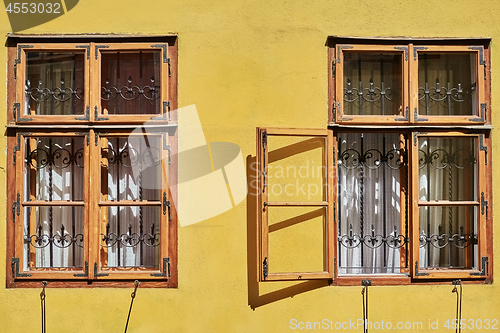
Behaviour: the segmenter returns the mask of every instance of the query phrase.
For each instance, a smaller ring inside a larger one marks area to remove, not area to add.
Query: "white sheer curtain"
[[[51,202],[60,200],[78,202],[83,202],[83,191],[84,159],[83,161],[84,138],[78,137],[55,137],[51,138],[26,138],[24,143],[26,152],[25,161],[25,201],[46,201]],[[54,202],[54,206],[41,206],[25,207],[24,233],[29,241],[25,243],[26,269],[30,261],[34,262],[34,266],[39,268],[52,267],[83,267],[83,229],[84,211],[83,206],[61,206]]]
[[[453,137],[455,138],[419,138],[419,198],[421,202],[445,200],[454,201],[478,201],[477,189],[476,144],[476,138]],[[429,267],[466,268],[477,267],[477,244],[473,244],[477,233],[477,207],[464,205],[463,206],[421,206],[419,210],[420,242],[419,263],[420,267]]]
[[[348,133],[341,133],[338,140],[339,158],[338,174],[339,192],[339,273],[347,274],[399,273],[400,265],[400,242],[405,232],[400,230],[401,199],[400,194],[401,181],[400,158],[400,139],[399,134]]]
[[[108,157],[107,180],[108,184],[107,191],[108,200],[118,201],[129,200],[141,200],[160,201],[160,191],[156,189],[146,188],[142,184],[153,184],[161,181],[160,147],[161,141],[150,138],[147,142],[142,138],[109,138],[107,151]],[[117,235],[121,239],[108,248],[108,267],[134,267],[138,266],[151,267],[159,267],[159,256],[160,206],[121,206],[117,206],[107,207],[108,213],[109,232]],[[141,227],[144,241],[138,241],[141,234]],[[157,240],[151,240],[150,236],[155,236]],[[132,237],[129,241],[125,240],[127,236]]]

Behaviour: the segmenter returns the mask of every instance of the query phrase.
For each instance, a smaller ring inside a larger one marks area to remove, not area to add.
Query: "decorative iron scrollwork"
[[[394,226],[394,230],[387,236],[380,235],[375,233],[375,227],[371,224],[371,233],[363,236],[354,233],[352,224],[350,224],[349,229],[349,234],[339,235],[339,243],[346,248],[351,249],[361,246],[365,246],[374,249],[378,248],[384,244],[392,248],[397,249],[402,247],[408,243],[408,239],[403,235],[398,234],[396,226]]]
[[[52,89],[46,88],[48,87],[43,87],[43,81],[40,79],[37,87],[31,87],[31,80],[26,80],[25,93],[26,97],[28,97],[38,103],[47,101],[52,98],[55,102],[66,102],[72,99],[73,97],[81,101],[84,97],[84,88],[77,88],[65,87],[65,81],[62,77],[60,81],[60,86]]]
[[[156,247],[160,245],[160,233],[155,232],[155,225],[153,222],[149,233],[144,233],[141,225],[139,234],[132,232],[132,224],[130,223],[128,227],[127,233],[119,235],[113,232],[109,232],[110,226],[107,222],[106,229],[106,234],[101,234],[102,240],[105,244],[101,244],[102,247],[108,248],[113,246],[118,243],[124,246],[129,247],[135,247],[140,244],[143,244],[149,247]]]
[[[429,244],[435,248],[442,249],[450,245],[453,245],[458,248],[465,248],[473,244],[477,244],[478,239],[477,235],[471,234],[465,234],[463,231],[463,226],[460,227],[460,233],[453,234],[451,231],[447,234],[445,233],[441,233],[441,226],[438,226],[439,232],[440,233],[436,234],[428,235],[422,230],[419,236],[419,242],[421,248]]]
[[[155,167],[161,163],[161,151],[157,148],[153,147],[149,147],[143,150],[142,153],[130,146],[128,146],[118,151],[118,152],[111,148],[110,147],[101,149],[101,153],[102,157],[108,159],[108,166],[116,165],[118,163],[127,168],[131,168],[139,163],[143,163],[147,167]]]
[[[425,166],[429,165],[436,169],[444,169],[448,167],[454,167],[460,169],[464,169],[473,165],[476,163],[476,159],[473,154],[469,151],[464,149],[460,149],[452,153],[446,151],[442,149],[437,149],[432,151],[428,153],[423,150],[419,149],[419,170]]]
[[[367,102],[372,103],[376,102],[382,99],[392,101],[392,88],[384,86],[384,82],[381,83],[381,87],[375,87],[374,83],[372,78],[369,79],[369,88],[363,88],[361,80],[359,83],[358,88],[353,87],[350,79],[348,78],[346,82],[346,88],[344,88],[344,101],[351,103],[361,99]]]
[[[121,97],[123,100],[130,101],[137,99],[139,96],[143,96],[146,99],[152,101],[157,100],[160,96],[160,86],[156,85],[156,81],[153,75],[150,80],[151,84],[146,86],[140,87],[136,85],[132,85],[132,78],[130,75],[128,79],[128,86],[116,87],[109,87],[110,80],[106,78],[105,82],[106,86],[102,87],[101,100],[108,101],[113,100],[118,97]]]
[[[82,248],[83,248],[83,234],[70,235],[66,230],[63,224],[61,224],[61,228],[55,235],[43,233],[43,229],[40,223],[37,228],[37,233],[33,235],[24,235],[24,243],[29,243],[32,247],[39,248],[44,248],[51,244],[59,248],[67,248],[74,244]]]
[[[379,150],[373,148],[366,151],[362,154],[356,150],[349,148],[339,154],[339,159],[338,157],[339,164],[347,169],[354,169],[363,165],[370,169],[376,169],[385,164],[390,168],[395,170],[399,169],[405,165],[404,160],[404,153],[399,149],[391,149],[384,154]]]
[[[38,148],[31,151],[28,155],[25,161],[35,168],[40,169],[44,168],[48,166],[53,166],[59,169],[65,168],[71,165],[76,165],[77,167],[84,168],[84,148],[79,148],[76,152],[72,153],[66,148],[58,148],[52,151],[46,149]]]

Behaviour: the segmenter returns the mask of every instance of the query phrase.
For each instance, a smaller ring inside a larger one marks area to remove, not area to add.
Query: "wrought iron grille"
[[[82,100],[84,96],[84,88],[78,88],[66,87],[64,78],[60,78],[60,87],[51,88],[45,87],[42,79],[39,79],[37,87],[32,87],[30,79],[26,80],[25,91],[25,96],[30,99],[38,103],[41,102],[46,102],[51,100],[57,102],[67,102],[74,98],[78,100]]]
[[[132,84],[133,81],[130,75],[127,81],[128,82],[128,86],[116,87],[115,86],[109,87],[110,82],[109,78],[105,80],[105,86],[102,87],[101,100],[108,101],[113,100],[118,97],[122,98],[123,100],[130,101],[134,100],[141,96],[150,101],[157,100],[160,96],[160,86],[156,85],[156,81],[153,75],[150,80],[150,85],[143,86],[141,87],[137,85]]]

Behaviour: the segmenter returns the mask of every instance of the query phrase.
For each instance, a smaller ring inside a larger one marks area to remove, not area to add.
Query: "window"
[[[329,73],[330,111],[328,129],[305,129],[261,128],[258,132],[259,243],[262,281],[325,278],[333,279],[337,284],[357,284],[365,277],[385,283],[408,283],[419,280],[466,279],[491,279],[491,218],[488,214],[488,203],[491,196],[491,170],[488,161],[488,149],[490,145],[489,102],[489,43],[483,40],[451,41],[436,40],[394,41],[383,40],[377,45],[374,41],[333,38],[329,46],[331,69]],[[300,183],[305,184],[301,191],[297,190]]]
[[[177,177],[175,164],[176,138],[176,121],[169,112],[176,104],[176,39],[168,36],[162,40],[145,38],[129,43],[120,42],[116,39],[89,40],[84,38],[73,43],[51,39],[48,44],[32,39],[10,40],[9,56],[12,61],[9,84],[9,100],[15,108],[9,120],[8,136],[12,167],[9,171],[9,200],[12,204],[12,223],[9,227],[8,257],[13,271],[7,282],[10,286],[28,286],[38,279],[46,279],[82,286],[92,283],[105,285],[114,281],[139,279],[153,286],[175,287],[177,283],[177,223],[173,200],[177,194],[170,191],[169,181],[175,182]]]

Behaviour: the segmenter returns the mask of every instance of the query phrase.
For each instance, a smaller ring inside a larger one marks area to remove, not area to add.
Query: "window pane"
[[[476,55],[469,53],[419,53],[418,68],[418,74],[419,90],[418,92],[419,104],[418,114],[422,115],[473,115],[477,114],[476,88]]]
[[[26,57],[25,105],[25,115],[61,115],[84,114],[84,54],[71,52],[27,52]]]
[[[402,110],[402,54],[374,52],[344,52],[343,77],[343,86],[344,102],[343,113],[346,115],[399,115]]]
[[[439,200],[446,200],[455,201],[459,200],[470,201],[477,201],[477,168],[476,163],[477,159],[476,142],[477,138],[465,137],[424,138],[419,138],[419,199],[424,201]]]
[[[434,206],[419,207],[419,223],[420,237],[419,266],[423,268],[457,268],[476,269],[478,266],[478,227],[477,229],[478,208],[473,206],[450,207]]]
[[[146,137],[111,137],[107,138],[107,147],[101,149],[101,171],[102,191],[107,191],[107,200],[144,200],[159,201],[161,197],[158,188],[162,181],[162,140],[161,136],[156,136],[148,135],[146,141]]]
[[[407,167],[404,163],[404,153],[403,148],[404,142],[400,142],[400,135],[393,133],[384,134],[366,133],[340,133],[338,137],[338,191],[339,219],[338,223],[339,241],[339,274],[399,273],[401,267],[407,267],[406,258],[406,253],[400,253],[408,238],[407,222],[405,230],[401,230],[401,192],[401,187],[407,187]]]
[[[103,114],[160,114],[161,88],[160,81],[161,53],[158,49],[153,51],[135,51],[103,52],[101,59],[101,102]]]
[[[24,140],[25,150],[24,201],[44,200],[49,201],[58,200],[83,201],[84,197],[84,137],[46,137],[40,138],[26,137]]]
[[[102,207],[103,211],[107,210],[107,221],[105,225],[101,227],[101,253],[108,253],[102,258],[104,267],[142,267],[155,268],[159,269],[160,261],[160,227],[161,207],[143,206],[122,207],[111,206],[109,207]]]
[[[269,135],[267,146],[269,151],[268,158],[269,159],[266,171],[266,177],[268,196],[269,202],[295,202],[326,201],[326,175],[327,171],[325,165],[326,154],[325,149],[326,143],[324,138],[312,137],[274,136]]]
[[[269,241],[269,246],[268,250],[269,258],[269,273],[313,272],[319,272],[326,271],[326,250],[327,246],[326,223],[326,209],[322,207],[268,207]]]
[[[84,206],[80,206],[76,207],[72,206],[39,206],[37,207],[24,207],[24,214],[25,218],[24,225],[24,254],[26,259],[24,269],[35,268],[81,268],[83,265]]]

